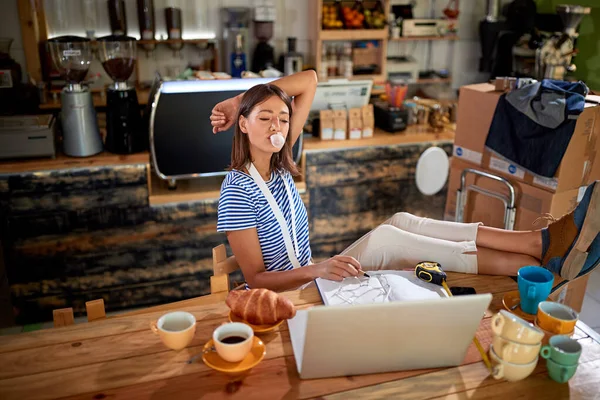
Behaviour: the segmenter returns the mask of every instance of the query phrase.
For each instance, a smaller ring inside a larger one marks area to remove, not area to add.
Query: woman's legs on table
[[[442,221],[426,218],[418,217],[401,211],[383,223],[395,226],[405,231],[429,237],[458,242],[463,241],[475,241],[477,246],[498,250],[529,255],[536,258],[541,259],[542,247],[542,241],[541,230],[533,231],[509,231],[501,229],[486,227],[479,223],[460,223],[448,221]]]
[[[479,246],[476,254],[477,258],[478,274],[489,275],[495,275],[516,276],[519,269],[524,266],[540,266],[540,260],[529,255],[509,252]]]
[[[541,253],[541,233],[537,232],[516,232],[484,227],[479,224],[469,224],[441,221],[418,217],[405,213],[398,213],[348,247],[342,254],[356,258],[366,270],[413,268],[419,261],[437,261],[448,271],[497,275],[515,275],[519,268],[526,265],[539,265],[539,260],[533,256]]]

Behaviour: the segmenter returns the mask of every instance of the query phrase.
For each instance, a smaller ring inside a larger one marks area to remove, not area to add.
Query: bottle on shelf
[[[318,78],[321,80],[326,80],[328,76],[328,62],[327,51],[327,47],[324,43],[322,44],[321,53],[320,68],[318,72]]]
[[[127,35],[127,21],[125,5],[123,0],[108,0],[107,2],[111,31],[113,35]]]
[[[231,71],[231,76],[235,78],[241,78],[242,72],[246,71],[246,54],[244,53],[243,40],[243,36],[240,34],[236,34],[236,45],[235,52],[231,56],[231,63],[230,67],[232,72]]]
[[[343,76],[348,79],[352,78],[353,74],[352,48],[352,44],[349,42],[345,42],[343,46],[342,62],[343,68]]]
[[[328,51],[327,73],[328,77],[336,77],[338,73],[338,68],[337,58],[334,46],[329,44],[328,48],[327,53]]]

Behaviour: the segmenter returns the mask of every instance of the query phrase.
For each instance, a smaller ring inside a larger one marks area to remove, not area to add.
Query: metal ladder
[[[513,185],[507,180],[499,176],[473,169],[469,168],[462,171],[461,178],[460,187],[457,191],[456,212],[456,222],[464,222],[464,211],[466,207],[469,192],[473,191],[502,201],[505,207],[504,218],[504,229],[509,230],[514,230],[516,212],[515,201],[515,191]],[[476,175],[500,182],[507,186],[510,195],[506,196],[482,188],[475,185],[470,185],[466,187],[466,178],[468,174]]]
[[[456,214],[456,222],[464,222],[464,210],[467,204],[468,195],[470,191],[476,192],[499,200],[503,202],[505,206],[504,223],[504,229],[509,230],[514,230],[516,212],[515,201],[515,191],[513,185],[507,180],[499,176],[469,168],[462,171],[460,187],[457,191]],[[475,185],[470,185],[466,187],[466,178],[468,174],[476,175],[500,182],[507,186],[510,195],[505,196],[479,187]],[[555,285],[551,290],[551,294],[565,287],[571,281],[565,280]],[[560,303],[564,303],[565,289],[559,296],[557,300]]]

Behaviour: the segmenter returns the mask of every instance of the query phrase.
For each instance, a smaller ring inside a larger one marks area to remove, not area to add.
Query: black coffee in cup
[[[247,338],[242,336],[236,335],[232,335],[220,339],[221,342],[227,344],[235,344],[240,343],[246,340],[247,340]]]

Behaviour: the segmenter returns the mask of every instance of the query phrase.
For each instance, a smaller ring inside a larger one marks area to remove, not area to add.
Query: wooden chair
[[[213,259],[213,276],[210,277],[211,294],[222,292],[228,292],[230,287],[229,274],[240,269],[240,268],[234,256],[227,257],[226,249],[224,245],[222,244],[212,249]]]
[[[104,303],[104,299],[99,299],[95,300],[86,302],[86,310],[88,322],[92,322],[98,320],[105,319],[106,315]],[[60,327],[74,325],[74,316],[72,308],[65,308],[53,310],[53,317],[54,327]]]

